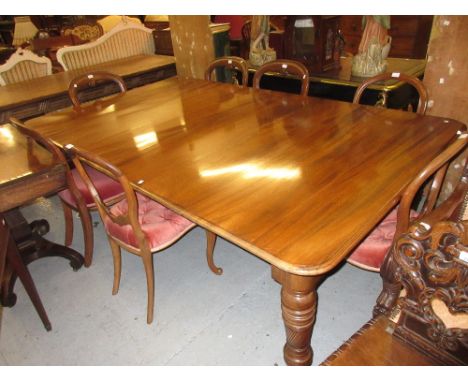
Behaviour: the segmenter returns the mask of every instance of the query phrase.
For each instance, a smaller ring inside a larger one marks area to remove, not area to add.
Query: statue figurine
[[[276,51],[269,46],[269,34],[270,30],[269,21],[269,16],[254,16],[252,20],[252,28],[251,43],[249,55],[249,60],[252,65],[256,66],[260,66],[267,62],[276,60]]]
[[[387,35],[390,27],[390,16],[364,16],[363,21],[364,29],[357,55],[353,56],[352,67],[352,75],[363,77],[371,77],[386,71],[386,61],[391,45],[391,37]]]

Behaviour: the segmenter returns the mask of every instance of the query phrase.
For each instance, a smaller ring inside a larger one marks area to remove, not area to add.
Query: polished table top
[[[231,85],[198,80],[182,80],[175,77],[132,90],[108,103],[80,114],[70,109],[29,120],[26,124],[62,145],[71,144],[91,152],[118,166],[139,189],[202,226],[237,244],[281,269],[291,273],[306,275],[322,274],[336,266],[355,247],[398,201],[403,190],[422,168],[444,148],[465,125],[455,121],[406,112],[263,90],[244,89]]]
[[[83,68],[57,73],[23,82],[0,86],[0,108],[16,106],[26,102],[30,102],[62,93],[67,92],[70,81],[78,75],[94,70],[102,70],[111,72],[119,75],[123,77],[129,75],[146,71],[155,67],[161,67],[175,64],[174,57],[170,56],[154,55],[138,55],[101,64]]]
[[[39,145],[28,146],[27,138],[10,125],[2,125],[0,128],[0,156],[1,160],[0,179],[0,188],[5,185],[30,175],[50,170],[53,163],[53,159],[51,153]]]

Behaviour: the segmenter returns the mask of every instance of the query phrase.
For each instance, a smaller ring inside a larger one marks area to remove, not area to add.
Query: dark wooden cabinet
[[[421,59],[425,58],[432,26],[433,16],[404,16],[398,15],[396,16],[391,16],[391,27],[388,34],[392,37],[392,46],[388,57],[409,58],[414,58]],[[358,49],[363,30],[362,25],[362,16],[341,16],[340,29],[345,41],[344,51],[349,53],[356,54]]]

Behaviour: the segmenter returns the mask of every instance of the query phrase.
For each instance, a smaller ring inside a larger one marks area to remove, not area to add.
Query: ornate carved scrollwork
[[[468,221],[459,222],[447,221],[441,221],[432,226],[423,222],[413,225],[408,232],[397,241],[393,255],[396,266],[396,278],[403,286],[406,291],[406,296],[400,297],[398,303],[402,312],[396,329],[395,334],[429,354],[435,355],[440,359],[445,359],[449,363],[468,363],[468,264],[460,255],[468,251],[466,238],[468,230]],[[434,301],[442,301],[448,309],[449,315],[458,314],[465,315],[467,324],[462,327],[454,327],[448,324],[445,317],[441,317],[434,309]]]

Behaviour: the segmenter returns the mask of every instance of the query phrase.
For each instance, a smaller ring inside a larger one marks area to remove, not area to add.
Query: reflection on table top
[[[440,152],[464,125],[455,121],[405,112],[264,90],[242,89],[232,85],[196,80],[169,79],[132,90],[110,103],[78,113],[69,109],[27,121],[27,125],[63,145],[70,143],[96,154],[120,168],[139,189],[197,223],[234,242],[272,264],[292,273],[311,275],[324,273],[337,265],[398,201],[404,188],[428,162]]]
[[[26,102],[30,102],[47,97],[59,94],[67,91],[70,81],[75,77],[80,74],[94,70],[102,70],[109,71],[124,77],[128,75],[149,71],[152,68],[174,65],[175,61],[173,56],[151,55],[138,55],[101,64],[69,71],[62,72],[18,83],[6,85],[0,87],[0,108],[7,107],[12,107]]]
[[[0,156],[1,160],[0,181],[0,188],[4,185],[34,173],[40,173],[44,171],[49,170],[53,163],[51,154],[47,150],[40,146],[31,142],[28,143],[27,138],[21,134],[15,129],[9,125],[2,125],[0,128]]]

